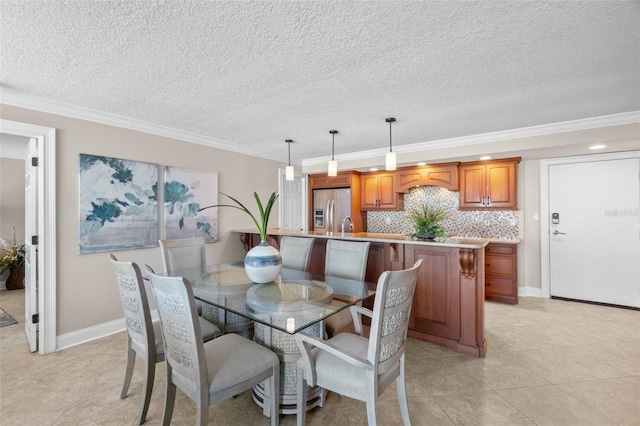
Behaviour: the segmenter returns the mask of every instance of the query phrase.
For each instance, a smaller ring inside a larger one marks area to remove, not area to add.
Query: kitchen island
[[[268,228],[268,243],[278,249],[281,236],[291,236],[315,238],[309,272],[323,274],[326,243],[329,239],[367,241],[371,242],[368,259],[365,281],[376,282],[381,273],[387,270],[400,270],[410,267],[419,259],[423,260],[419,273],[408,332],[409,336],[415,338],[448,347],[455,351],[480,358],[485,355],[487,345],[484,334],[484,248],[491,240],[476,238],[450,238],[441,243],[414,239],[402,234],[370,233],[340,233],[300,232]],[[241,229],[233,231],[240,234],[246,252],[261,241],[257,229]]]

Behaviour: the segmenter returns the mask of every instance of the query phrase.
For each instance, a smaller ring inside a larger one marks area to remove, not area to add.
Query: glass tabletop
[[[280,274],[273,282],[265,284],[254,284],[246,274],[242,261],[224,264],[207,266],[206,269],[199,268],[176,270],[167,275],[184,277],[191,283],[195,298],[232,313],[239,315],[284,332],[294,334],[315,324],[338,312],[348,308],[375,294],[375,284],[336,277],[311,274],[307,272],[282,267]]]

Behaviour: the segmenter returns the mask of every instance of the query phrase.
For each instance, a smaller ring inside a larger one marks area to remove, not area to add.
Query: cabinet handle
[[[490,283],[486,282],[488,283],[485,283],[485,286],[490,286]]]
[[[490,265],[491,264],[485,263],[485,266],[489,267]]]
[[[487,204],[485,205],[489,206],[490,204],[490,196],[485,197],[487,198]]]

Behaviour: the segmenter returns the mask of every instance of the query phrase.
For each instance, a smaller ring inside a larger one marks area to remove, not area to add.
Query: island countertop
[[[490,243],[518,244],[520,240],[514,239],[504,239],[461,237],[456,236],[447,238],[444,242],[437,242],[417,239],[405,234],[387,233],[372,233],[368,232],[350,233],[340,233],[313,231],[307,232],[288,230],[283,230],[279,228],[268,228],[267,234],[272,235],[284,236],[289,235],[293,236],[351,240],[378,242],[410,244],[435,246],[477,249],[483,248]],[[234,229],[232,232],[252,234],[258,234],[257,228]]]

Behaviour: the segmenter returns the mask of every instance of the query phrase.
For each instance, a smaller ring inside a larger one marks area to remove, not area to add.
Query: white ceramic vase
[[[274,281],[280,272],[282,263],[281,257],[279,251],[275,248],[269,245],[264,241],[260,241],[262,242],[247,252],[244,262],[245,270],[250,279],[255,283],[268,283]]]

